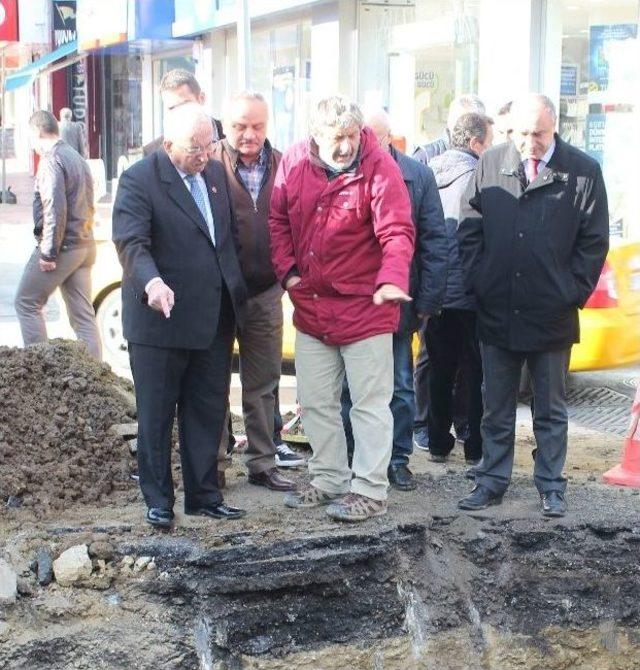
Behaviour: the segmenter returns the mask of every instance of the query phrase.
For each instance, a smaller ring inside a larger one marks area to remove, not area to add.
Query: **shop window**
[[[637,158],[640,151],[640,52],[638,36],[639,4],[637,0],[599,1],[562,0],[562,9],[559,19],[562,25],[562,55],[560,78],[559,132],[562,138],[585,151],[598,160],[602,167],[607,187],[610,213],[610,229],[612,237],[640,238],[640,217],[635,195],[640,178],[640,169]]]
[[[461,94],[478,92],[478,47],[479,41],[478,16],[480,0],[448,0],[438,3],[428,0],[406,0],[390,5],[384,2],[360,2],[358,20],[359,34],[358,81],[358,98],[365,108],[386,107],[390,112],[396,133],[405,136],[408,148],[442,137],[445,128],[448,108],[453,98]]]
[[[270,107],[270,122],[269,137],[274,146],[281,150],[285,149],[294,142],[306,136],[308,129],[308,112],[311,69],[311,21],[307,18],[275,25],[266,21],[252,29],[251,42],[251,88],[263,94]],[[229,91],[236,90],[236,40],[235,31],[227,31],[227,55]]]

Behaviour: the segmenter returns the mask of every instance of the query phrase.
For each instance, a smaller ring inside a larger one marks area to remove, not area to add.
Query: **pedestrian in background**
[[[558,115],[549,97],[536,94],[515,102],[512,107],[513,141],[503,143],[484,153],[462,200],[458,238],[466,285],[476,298],[478,327],[484,371],[484,413],[482,423],[483,457],[476,474],[476,484],[471,493],[459,502],[460,509],[475,510],[500,503],[510,481],[513,463],[517,398],[522,366],[526,361],[532,379],[534,396],[533,425],[537,448],[533,479],[540,495],[542,513],[546,516],[562,516],[566,513],[564,465],[566,460],[568,423],[565,393],[565,382],[573,343],[579,341],[578,309],[583,307],[597,283],[609,246],[609,219],[607,197],[599,162],[561,140],[555,132]]]
[[[414,424],[414,443],[417,448],[429,451],[428,420],[429,396],[429,378],[430,364],[425,342],[425,333],[423,328],[420,334],[420,346],[415,365],[414,383],[416,406],[416,414]],[[485,105],[476,94],[462,94],[453,100],[449,108],[445,133],[443,137],[419,147],[415,151],[412,157],[425,164],[448,149],[450,145],[451,133],[458,119],[465,113],[485,114]],[[463,441],[469,438],[469,430],[466,420],[468,413],[466,402],[468,395],[467,374],[463,365],[458,370],[454,387],[454,425],[456,436]]]
[[[267,137],[269,114],[268,105],[261,94],[243,90],[225,102],[223,118],[226,137],[215,145],[212,157],[224,167],[230,192],[239,244],[239,261],[248,292],[246,321],[237,333],[244,423],[248,440],[245,455],[249,483],[279,491],[289,491],[296,487],[279,473],[275,466],[285,467],[304,464],[304,459],[286,446],[274,444],[274,419],[276,395],[281,373],[283,320],[282,303],[283,290],[276,277],[271,260],[268,221],[270,199],[281,153],[272,147]],[[229,438],[223,433],[221,452],[225,450]]]
[[[480,423],[482,415],[482,366],[476,330],[475,300],[466,292],[458,251],[457,233],[461,198],[474,174],[479,157],[491,146],[493,137],[492,120],[483,114],[467,113],[459,118],[451,132],[450,149],[430,160],[442,203],[448,238],[448,268],[444,306],[441,312],[430,319],[426,327],[425,340],[431,366],[428,379],[429,386],[428,427],[430,460],[444,463],[455,446],[455,439],[451,432],[453,421],[453,391],[457,373],[463,365],[466,375],[465,391],[469,394],[462,404],[467,410],[465,421],[469,428],[468,436],[463,443],[466,463],[476,466],[482,455],[482,442],[480,432]]]
[[[85,342],[91,355],[99,359],[101,355],[101,345],[91,298],[91,270],[96,258],[96,248],[93,235],[94,215],[93,182],[88,166],[79,154],[60,138],[58,124],[54,116],[48,111],[41,110],[34,113],[28,122],[31,145],[40,157],[35,183],[33,211],[34,215],[34,233],[38,243],[26,266],[16,293],[15,306],[25,345],[47,342],[47,332],[43,312],[50,295],[59,287],[66,306],[70,323],[78,339]]]
[[[64,107],[60,109],[59,116],[60,120],[59,125],[59,132],[61,139],[71,146],[74,149],[85,159],[89,157],[88,146],[85,127],[83,123],[73,121],[73,114],[71,109]]]
[[[394,421],[392,453],[387,475],[391,486],[399,490],[414,490],[417,484],[409,467],[409,459],[413,451],[413,425],[415,414],[415,401],[413,383],[413,354],[412,345],[414,334],[429,319],[440,311],[446,288],[448,244],[442,209],[435,180],[431,169],[397,150],[391,143],[392,136],[390,118],[383,109],[367,115],[366,123],[373,131],[381,148],[390,154],[400,169],[410,198],[413,222],[416,230],[414,255],[411,266],[409,294],[413,300],[401,304],[400,324],[393,337],[394,390],[390,406]],[[342,411],[349,451],[353,453],[353,436],[349,415],[351,404],[348,385],[345,381],[343,388]]]
[[[304,428],[314,451],[309,463],[310,484],[285,496],[285,504],[299,509],[329,504],[327,512],[332,518],[356,522],[387,512],[387,472],[392,450],[393,420],[389,406],[393,393],[393,334],[399,325],[399,302],[409,301],[409,278],[415,234],[409,198],[400,170],[390,154],[380,148],[373,131],[363,126],[363,116],[357,105],[338,95],[321,100],[313,111],[310,138],[291,147],[283,156],[274,185],[269,222],[273,263],[279,280],[288,291],[294,308],[298,394],[303,413]],[[340,413],[341,388],[345,372],[353,404],[351,418],[355,441],[353,468],[349,468],[345,435]]]
[[[206,98],[197,79],[190,71],[180,68],[176,68],[166,72],[163,76],[160,83],[160,95],[165,115],[172,110],[187,103],[195,103],[204,106]],[[164,138],[160,136],[143,147],[143,155],[146,156],[162,148]],[[210,117],[214,141],[218,141],[224,137],[222,125],[220,120]]]

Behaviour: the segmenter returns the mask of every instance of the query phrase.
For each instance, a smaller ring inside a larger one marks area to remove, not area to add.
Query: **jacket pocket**
[[[371,296],[375,293],[375,285],[364,282],[332,282],[332,286],[336,292],[342,295]]]

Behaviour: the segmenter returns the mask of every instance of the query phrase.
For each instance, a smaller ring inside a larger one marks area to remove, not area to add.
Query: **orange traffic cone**
[[[632,407],[631,419],[628,433],[625,439],[621,464],[616,466],[605,473],[602,477],[606,483],[640,488],[640,386],[639,384]]]

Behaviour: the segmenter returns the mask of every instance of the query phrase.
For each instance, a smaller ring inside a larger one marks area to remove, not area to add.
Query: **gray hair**
[[[251,90],[242,90],[234,93],[225,100],[223,104],[223,118],[227,119],[234,103],[241,100],[261,102],[268,108],[268,104],[265,98],[261,93]]]
[[[206,114],[202,106],[198,103],[190,102],[176,107],[166,112],[163,122],[163,129],[164,139],[170,141],[182,140],[189,138],[202,126],[208,127],[211,131],[213,136],[213,128],[210,117]]]
[[[59,133],[58,123],[55,117],[51,112],[44,110],[38,110],[29,118],[29,125],[37,129],[42,136],[42,134],[49,135],[58,135]]]
[[[535,107],[540,107],[546,110],[554,120],[557,120],[557,113],[555,105],[551,99],[551,98],[544,94],[538,93],[530,93],[514,101],[511,108],[511,112],[515,117],[522,109],[531,109]]]
[[[489,128],[494,123],[492,119],[484,114],[472,113],[466,113],[459,117],[451,133],[451,148],[456,149],[469,149],[471,141],[475,136],[480,142],[485,143]]]
[[[384,109],[381,108],[370,111],[366,116],[365,123],[368,125],[377,125],[383,128],[390,134],[392,129],[391,126],[391,120],[389,115]]]
[[[485,106],[481,99],[475,94],[469,93],[461,95],[453,100],[449,108],[447,123],[447,128],[451,131],[454,127],[458,119],[465,113],[470,113],[485,114],[486,110]]]
[[[71,109],[67,107],[62,107],[59,112],[60,120],[64,120],[71,121],[73,116],[72,111]]]
[[[364,124],[364,119],[363,114],[359,106],[344,96],[337,95],[325,98],[319,101],[311,116],[310,127],[311,135],[315,134],[325,127],[338,128],[343,129],[355,124],[361,129]]]

